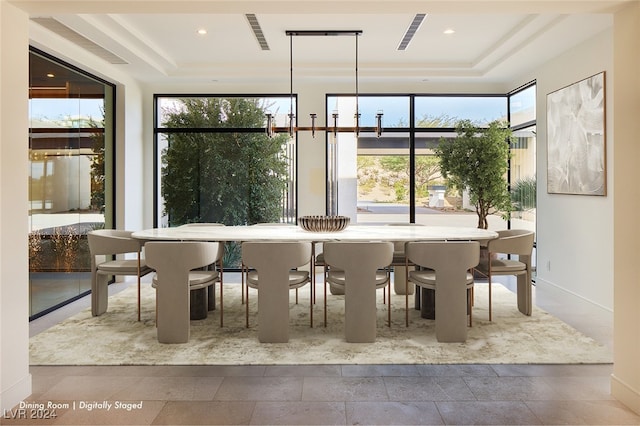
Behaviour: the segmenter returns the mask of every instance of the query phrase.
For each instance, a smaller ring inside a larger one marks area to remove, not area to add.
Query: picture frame
[[[605,196],[607,184],[606,175],[606,136],[605,127],[606,111],[605,72],[604,71],[547,94],[547,192],[551,194],[564,194]]]

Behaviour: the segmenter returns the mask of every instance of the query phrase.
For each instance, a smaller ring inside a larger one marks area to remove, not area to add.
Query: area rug
[[[344,338],[344,296],[329,295],[327,328],[323,324],[322,284],[318,285],[317,302],[314,309],[314,328],[309,327],[309,286],[300,289],[298,305],[292,290],[290,308],[290,341],[282,344],[261,344],[257,338],[256,292],[252,290],[250,306],[251,328],[245,328],[245,306],[241,303],[240,283],[225,283],[224,308],[225,327],[220,327],[218,310],[210,311],[207,319],[191,321],[190,340],[184,344],[158,344],[155,323],[155,290],[145,283],[142,290],[142,321],[136,321],[136,290],[132,286],[109,298],[108,312],[98,317],[93,317],[88,309],[31,338],[30,343],[30,361],[32,365],[255,365],[342,364],[501,364],[612,363],[612,351],[547,313],[535,307],[531,317],[523,316],[517,309],[516,295],[501,285],[493,285],[493,322],[488,321],[487,284],[476,284],[472,326],[468,330],[468,340],[464,343],[440,343],[435,339],[435,321],[422,318],[410,299],[410,327],[405,327],[404,315],[405,297],[393,294],[392,299],[392,326],[386,326],[386,308],[379,290],[377,339],[374,343],[347,343]]]

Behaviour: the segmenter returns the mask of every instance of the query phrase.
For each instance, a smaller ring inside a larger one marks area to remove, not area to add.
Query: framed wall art
[[[606,195],[606,155],[605,132],[605,71],[597,74],[550,93],[547,97],[547,192],[557,194],[595,195],[600,196]]]

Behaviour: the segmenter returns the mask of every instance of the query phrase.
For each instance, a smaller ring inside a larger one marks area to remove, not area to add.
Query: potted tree
[[[478,127],[469,120],[461,120],[456,127],[457,137],[452,140],[442,139],[434,152],[439,159],[441,174],[451,185],[462,191],[466,190],[478,216],[478,228],[487,229],[488,225],[487,217],[491,214],[499,213],[504,217],[508,217],[512,206],[506,175],[510,153],[509,146],[511,131],[504,122],[496,121],[489,123],[487,127]]]

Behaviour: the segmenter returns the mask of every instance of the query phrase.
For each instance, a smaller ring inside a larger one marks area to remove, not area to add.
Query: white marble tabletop
[[[219,241],[262,241],[266,240],[283,241],[308,241],[312,242],[333,241],[391,241],[395,242],[410,241],[467,240],[488,240],[497,238],[497,232],[469,227],[456,227],[409,225],[401,226],[375,225],[350,225],[345,230],[337,232],[311,232],[294,225],[252,226],[212,226],[202,225],[190,227],[156,228],[134,232],[132,236],[137,239],[148,240]]]

